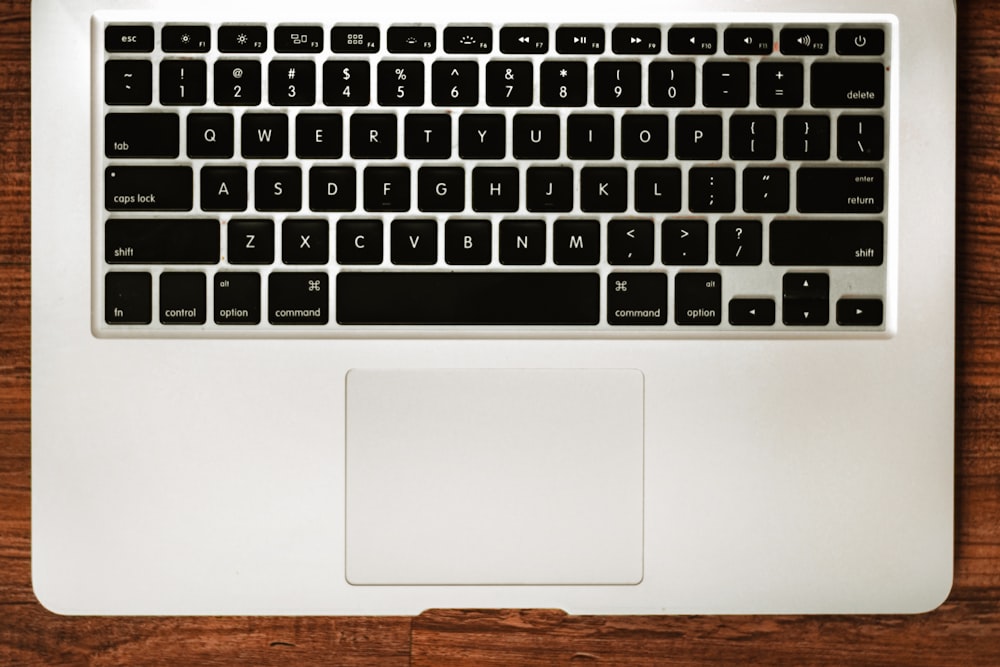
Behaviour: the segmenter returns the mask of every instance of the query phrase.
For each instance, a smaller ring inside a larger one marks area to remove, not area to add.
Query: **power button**
[[[883,29],[861,28],[842,28],[836,31],[836,52],[841,55],[852,56],[875,56],[884,54],[885,38]]]

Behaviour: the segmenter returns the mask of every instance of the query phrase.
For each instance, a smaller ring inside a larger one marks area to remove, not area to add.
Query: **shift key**
[[[112,166],[105,169],[105,208],[109,211],[188,211],[192,210],[193,194],[193,169],[186,166],[152,167]]]

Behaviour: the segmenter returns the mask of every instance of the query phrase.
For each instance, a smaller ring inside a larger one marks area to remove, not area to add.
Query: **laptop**
[[[342,5],[305,1],[34,0],[32,7],[32,557],[34,589],[42,604],[59,614],[416,614],[431,608],[558,608],[574,614],[917,613],[937,607],[950,593],[953,561],[955,4],[947,0],[688,0],[559,6],[514,0],[490,4],[380,2]]]

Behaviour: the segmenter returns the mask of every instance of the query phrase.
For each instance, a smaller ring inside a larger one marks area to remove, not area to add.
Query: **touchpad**
[[[360,370],[348,372],[346,418],[346,579],[352,584],[636,584],[642,579],[643,517],[643,375],[637,370]]]

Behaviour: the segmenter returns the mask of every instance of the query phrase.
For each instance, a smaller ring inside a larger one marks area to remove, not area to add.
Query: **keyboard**
[[[814,24],[806,14],[763,23],[718,21],[617,24],[341,24],[333,22],[212,22],[101,12],[94,17],[93,332],[106,337],[338,337],[415,335],[576,337],[781,336],[885,337],[893,310],[897,188],[893,186],[893,25],[858,15]]]

